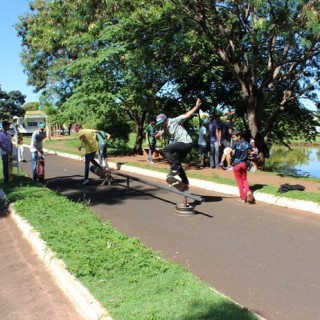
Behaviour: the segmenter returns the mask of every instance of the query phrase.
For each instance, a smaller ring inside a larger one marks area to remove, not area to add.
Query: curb
[[[299,200],[291,199],[283,197],[279,197],[255,191],[254,196],[255,200],[278,206],[288,208],[320,214],[320,204],[311,201]],[[191,185],[199,188],[220,193],[232,195],[239,196],[238,187],[221,184],[213,182],[207,181],[191,178],[189,178]],[[129,172],[136,173],[147,176],[151,176],[154,178],[160,179],[164,181],[166,177],[166,174],[155,171],[124,165],[122,165],[120,169]],[[117,164],[113,163],[109,163],[113,168],[117,168]]]
[[[102,306],[79,281],[76,280],[66,269],[66,267],[63,261],[55,257],[55,254],[47,246],[45,242],[40,237],[39,233],[29,225],[27,221],[14,212],[14,208],[10,205],[10,216],[16,224],[23,234],[23,235],[30,243],[36,252],[38,256],[43,262],[59,286],[68,297],[82,316],[88,320],[113,320],[108,314],[108,311],[102,307]]]

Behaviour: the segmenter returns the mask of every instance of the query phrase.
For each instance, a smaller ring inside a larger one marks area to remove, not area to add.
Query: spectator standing
[[[38,179],[37,170],[37,161],[40,156],[43,156],[43,141],[46,137],[45,124],[41,123],[38,126],[38,130],[37,130],[32,134],[30,150],[31,154],[31,161],[32,169],[33,179],[36,180]]]
[[[232,147],[232,133],[234,129],[232,123],[232,117],[230,116],[228,116],[225,122],[222,123],[221,128],[221,143],[223,147],[223,148]]]
[[[103,167],[103,162],[104,164],[104,168],[108,168],[107,154],[108,140],[110,139],[111,135],[108,133],[104,131],[100,130],[96,130],[96,138],[98,142],[98,148],[99,146],[98,155],[98,161],[100,166]]]
[[[103,169],[95,159],[95,157],[99,147],[96,138],[95,134],[97,130],[87,129],[83,129],[81,125],[80,124],[76,124],[75,126],[75,130],[77,133],[81,142],[79,147],[78,148],[79,152],[80,150],[81,152],[82,146],[84,143],[86,148],[85,153],[85,167],[83,185],[87,185],[90,181],[89,180],[89,167],[90,163],[92,163],[96,166],[103,170]]]
[[[155,150],[156,146],[156,137],[155,139],[156,131],[156,125],[155,127],[156,120],[155,118],[151,118],[148,125],[145,130],[146,138],[146,140],[148,144],[148,157],[147,161],[151,164],[155,163],[153,161],[153,160],[152,156]]]
[[[18,161],[21,162],[26,162],[26,160],[24,158],[24,151],[23,136],[18,127],[18,124],[16,127],[17,141],[17,145]]]
[[[8,183],[9,181],[9,157],[11,157],[13,152],[13,146],[10,131],[9,133],[10,125],[11,123],[7,121],[3,121],[2,124],[3,131],[0,132],[0,144],[1,152],[3,167],[3,175],[4,183]]]
[[[208,134],[209,133],[208,128],[210,121],[209,119],[205,119],[204,118],[203,123],[199,130],[198,145],[200,150],[201,158],[200,168],[204,168],[206,166],[207,158],[207,153],[208,153],[207,149],[208,139],[209,139]]]
[[[193,147],[193,143],[192,139],[183,126],[183,122],[194,114],[200,108],[201,104],[201,100],[198,98],[195,106],[186,113],[174,118],[169,118],[164,114],[159,114],[156,118],[157,124],[161,130],[156,134],[156,138],[159,138],[163,136],[172,137],[174,142],[168,144],[162,151],[163,154],[170,166],[171,170],[167,177],[173,177],[177,175],[181,178],[182,183],[184,184],[186,189],[187,189],[189,185],[189,181],[181,163],[182,159],[186,157],[189,154]]]
[[[212,119],[213,120],[209,123],[210,143],[210,166],[211,168],[215,168],[219,166],[219,148],[221,144],[221,130],[220,117],[219,115],[215,115]]]
[[[250,149],[250,144],[244,140],[242,133],[238,131],[235,131],[231,134],[234,141],[233,151],[233,171],[238,185],[240,196],[240,201],[243,203],[247,202],[251,204],[255,202],[247,180],[247,169],[248,153]]]

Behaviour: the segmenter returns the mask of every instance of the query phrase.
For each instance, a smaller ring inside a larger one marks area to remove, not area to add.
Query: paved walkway
[[[0,216],[0,241],[1,245],[0,254],[0,274],[1,278],[0,283],[0,316],[1,320],[34,320],[38,319],[55,320],[79,320],[84,319],[76,309],[74,305],[58,285],[47,268],[37,255],[34,249],[31,245],[23,236],[21,231],[11,217],[2,212]]]
[[[98,185],[98,180],[92,177],[92,184],[85,188],[81,186],[83,167],[83,163],[75,160],[53,156],[47,156],[47,186],[73,199],[91,198],[90,204],[93,211],[104,220],[109,220],[119,230],[130,236],[138,237],[148,246],[162,253],[164,257],[175,260],[183,264],[199,277],[236,301],[270,320],[315,320],[320,313],[319,294],[320,278],[316,276],[320,267],[320,259],[317,248],[320,238],[320,216],[296,210],[279,208],[261,203],[254,205],[243,205],[238,202],[239,197],[196,188],[191,191],[206,198],[206,202],[197,208],[197,215],[190,218],[182,218],[174,215],[174,205],[179,197],[173,194],[138,184],[133,184],[134,191],[116,185],[111,187]],[[30,162],[22,166],[30,174]],[[48,319],[60,319],[57,314],[46,312],[54,317]],[[78,319],[72,316],[63,319]],[[151,179],[156,178],[153,171]],[[9,221],[7,217],[0,221]],[[4,272],[9,272],[6,266]]]

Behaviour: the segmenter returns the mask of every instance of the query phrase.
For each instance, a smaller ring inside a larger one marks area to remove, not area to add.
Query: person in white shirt
[[[209,139],[208,134],[208,126],[210,122],[210,120],[209,119],[205,119],[204,118],[203,123],[199,130],[198,145],[200,150],[201,158],[200,168],[204,168],[206,166],[207,156],[208,152],[207,147],[209,141],[207,140]]]

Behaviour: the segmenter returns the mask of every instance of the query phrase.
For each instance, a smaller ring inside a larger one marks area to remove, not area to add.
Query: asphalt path
[[[239,203],[237,197],[191,187],[191,192],[205,198],[205,202],[196,207],[196,214],[191,217],[183,217],[175,215],[175,205],[182,202],[182,196],[137,182],[130,182],[130,188],[126,188],[126,180],[114,175],[116,183],[110,186],[100,186],[101,181],[90,172],[91,184],[82,187],[84,163],[80,161],[48,154],[46,158],[46,186],[76,201],[86,201],[94,212],[103,220],[108,220],[115,228],[131,237],[137,237],[147,246],[159,252],[165,258],[181,263],[193,273],[220,292],[228,296],[236,302],[269,320],[314,320],[319,319],[320,309],[320,259],[318,246],[320,242],[320,216],[298,210],[287,209],[261,203],[253,205]],[[21,166],[30,176],[31,172],[31,163],[25,163]],[[144,179],[159,183],[151,177],[139,177]]]

